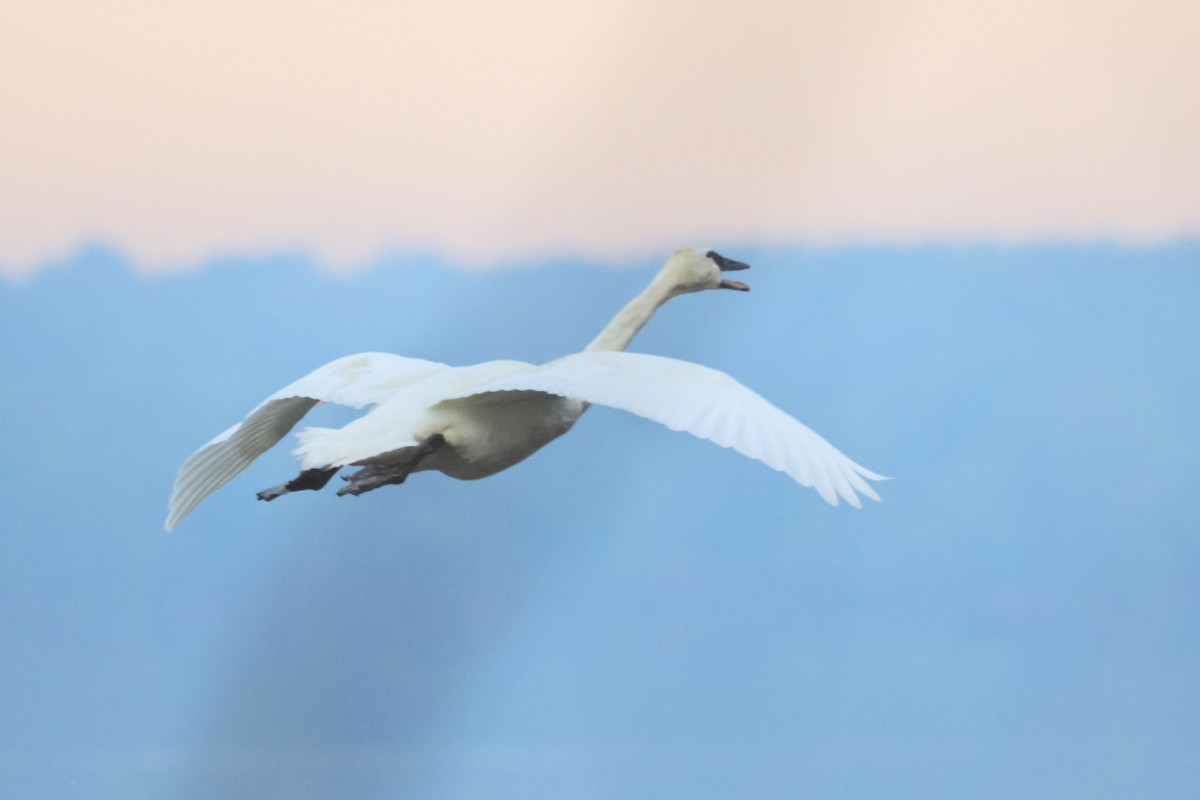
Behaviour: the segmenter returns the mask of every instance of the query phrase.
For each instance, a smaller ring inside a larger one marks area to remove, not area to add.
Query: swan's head
[[[673,292],[677,294],[715,289],[729,289],[739,291],[749,291],[749,287],[744,283],[726,279],[722,273],[748,269],[749,265],[725,257],[713,250],[701,247],[687,247],[676,251],[665,264],[661,274],[662,278],[670,282]]]

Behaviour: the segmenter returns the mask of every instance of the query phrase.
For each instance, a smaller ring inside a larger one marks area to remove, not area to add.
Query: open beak
[[[710,251],[707,256],[716,263],[721,271],[736,271],[750,269],[749,265],[735,260],[729,259],[714,251]],[[723,280],[719,284],[720,288],[741,291],[749,291],[749,286],[739,281],[727,280]]]

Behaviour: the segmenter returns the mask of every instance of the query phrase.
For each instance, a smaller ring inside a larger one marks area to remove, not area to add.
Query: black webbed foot
[[[305,490],[311,490],[315,491],[323,488],[337,471],[340,467],[333,467],[325,469],[310,469],[302,471],[297,477],[286,483],[260,491],[256,495],[259,500],[268,502],[288,493]]]
[[[286,485],[287,484],[283,484],[263,490],[257,493],[257,499],[261,501],[271,501],[281,496],[290,492]]]
[[[338,496],[352,495],[357,496],[384,486],[394,484],[402,484],[423,459],[432,453],[445,442],[444,435],[437,433],[428,437],[417,446],[408,461],[399,464],[383,465],[377,464],[365,467],[357,472],[342,477],[349,483],[337,492]]]
[[[345,477],[349,483],[338,490],[337,495],[341,496],[350,495],[357,496],[389,484],[403,484],[410,471],[406,469],[395,471],[383,471],[364,469]]]

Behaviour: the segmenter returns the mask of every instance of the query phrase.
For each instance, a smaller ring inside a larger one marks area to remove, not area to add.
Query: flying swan
[[[300,444],[293,452],[303,466],[297,478],[257,493],[266,502],[293,491],[321,489],[342,466],[357,466],[337,495],[358,495],[389,484],[401,484],[413,472],[435,470],[464,481],[486,477],[512,466],[571,429],[591,403],[619,408],[733,449],[783,472],[836,506],[839,497],[860,508],[859,494],[880,500],[867,481],[885,479],[852,461],[817,434],[723,372],[680,360],[623,351],[660,306],[677,295],[712,289],[749,290],[743,282],[725,279],[721,273],[749,267],[705,248],[689,247],[674,252],[647,288],[624,307],[583,351],[539,366],[516,361],[494,361],[461,367],[383,353],[363,353],[334,360],[268,397],[245,418],[203,446],[185,461],[175,482],[165,526],[169,532],[202,501],[285,436],[312,407],[324,402],[371,410],[340,429],[309,427],[298,433]]]

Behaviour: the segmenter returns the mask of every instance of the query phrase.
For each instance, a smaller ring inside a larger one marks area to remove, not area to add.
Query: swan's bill
[[[746,292],[750,290],[750,287],[746,284],[738,281],[722,280],[719,285],[720,288]]]
[[[714,251],[710,250],[705,255],[717,265],[721,271],[735,271],[749,269],[749,265],[745,263],[730,259]]]

